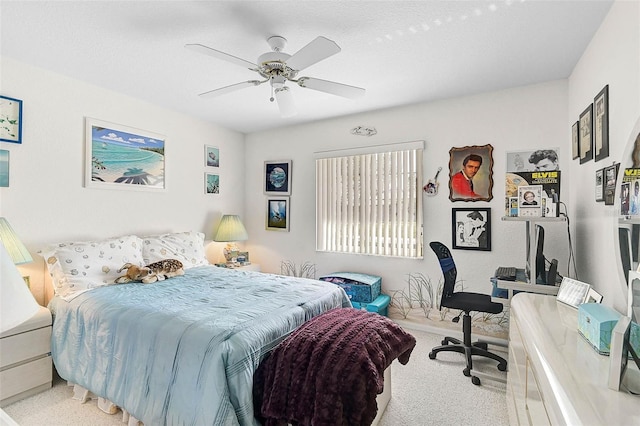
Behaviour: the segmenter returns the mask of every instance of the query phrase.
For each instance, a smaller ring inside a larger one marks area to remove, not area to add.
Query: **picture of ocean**
[[[157,138],[152,138],[104,127],[92,126],[92,144],[91,148],[92,162],[92,181],[128,185],[144,185],[151,188],[164,188],[164,141]]]

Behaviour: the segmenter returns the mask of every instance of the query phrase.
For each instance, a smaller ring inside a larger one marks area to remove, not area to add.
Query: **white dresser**
[[[52,384],[52,362],[50,350],[52,317],[50,312],[47,308],[41,307],[39,311],[31,318],[18,326],[6,331],[0,335],[0,406],[5,406],[26,397],[50,388]]]
[[[526,293],[518,293],[511,301],[509,344],[509,359],[507,381],[507,404],[511,425],[640,425],[640,397],[608,389],[609,357],[597,353],[577,331],[577,310],[557,302],[554,296]]]

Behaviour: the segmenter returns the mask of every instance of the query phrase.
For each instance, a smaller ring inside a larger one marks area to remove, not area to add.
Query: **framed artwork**
[[[590,285],[565,276],[562,280],[556,299],[558,301],[577,309],[580,304],[584,303],[588,295],[588,292],[591,287]]]
[[[593,104],[590,104],[583,112],[580,116],[579,121],[579,131],[580,165],[593,159],[593,142],[592,135],[593,137],[592,126]]]
[[[601,169],[596,171],[595,178],[595,201],[597,202],[604,201],[604,169]]]
[[[452,208],[452,248],[457,249],[491,251],[491,208]]]
[[[6,150],[0,150],[0,187],[9,187],[9,169],[10,151]]]
[[[626,216],[630,214],[630,190],[631,182],[624,182],[621,184],[620,201],[620,213],[622,216]]]
[[[543,204],[547,198],[543,196],[543,186],[541,185],[518,186],[518,217],[542,217],[546,206]]]
[[[606,85],[598,94],[594,99],[594,151],[595,161],[598,161],[609,156],[609,129],[608,96],[608,85]]]
[[[165,187],[165,136],[156,133],[86,117],[85,122],[85,187],[108,189],[163,191]]]
[[[579,121],[576,121],[572,126],[572,159],[574,160],[580,158],[579,141]]]
[[[219,148],[211,146],[205,145],[205,165],[208,167],[219,167],[219,163],[220,157]]]
[[[22,144],[22,101],[20,100],[0,95],[0,141]]]
[[[289,232],[289,197],[274,197],[267,199],[266,226],[266,230],[271,230]]]
[[[287,160],[285,161],[265,161],[264,166],[264,193],[270,195],[291,195],[291,180],[292,160]]]
[[[220,184],[220,180],[218,174],[205,173],[205,194],[219,194],[220,192],[219,188]]]
[[[617,175],[619,164],[619,162],[610,166],[604,168],[604,197],[605,205],[613,205],[614,203],[615,191],[617,179]]]
[[[553,147],[555,148],[550,148],[522,151],[506,151],[507,163],[506,172],[516,172],[553,171],[560,170],[559,157],[559,147]]]
[[[451,148],[449,152],[450,156],[449,166],[450,172],[449,179],[450,201],[489,201],[493,198],[492,194],[493,180],[493,161],[492,154],[493,148],[490,144],[481,146],[469,146],[458,148]]]

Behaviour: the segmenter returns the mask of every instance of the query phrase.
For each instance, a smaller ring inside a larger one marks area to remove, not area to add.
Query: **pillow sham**
[[[159,235],[142,237],[142,254],[145,264],[148,264],[165,259],[176,259],[182,262],[184,269],[210,264],[205,256],[204,243],[204,234],[199,232],[189,231],[190,232],[172,233],[168,233],[163,235]]]
[[[52,279],[55,293],[65,300],[69,301],[86,291],[103,286],[113,284],[115,279],[122,274],[117,272],[126,262],[142,266],[143,262],[142,251],[142,240],[133,234],[116,238],[99,241],[61,243],[49,246],[41,251]]]

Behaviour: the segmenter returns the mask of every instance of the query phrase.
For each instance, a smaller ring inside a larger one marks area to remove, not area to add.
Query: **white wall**
[[[598,162],[593,161],[580,165],[578,160],[573,161],[569,170],[575,183],[570,192],[569,203],[575,219],[576,251],[579,279],[592,284],[604,297],[603,303],[613,307],[622,312],[626,312],[626,287],[617,255],[616,238],[618,209],[594,201],[594,180],[596,171],[615,162],[622,162],[622,167],[629,166],[628,157],[623,157],[633,128],[640,115],[640,2],[617,1],[612,7],[608,15],[569,78],[568,118],[565,124],[567,131],[593,99],[605,85],[609,84],[610,156]]]
[[[1,143],[0,149],[10,150],[10,188],[0,188],[0,215],[7,218],[27,247],[34,254],[44,244],[73,239],[86,240],[135,233],[140,235],[163,232],[195,230],[204,232],[209,239],[221,215],[227,213],[242,214],[244,206],[242,192],[244,185],[244,135],[165,109],[6,58],[1,59],[1,91],[3,95],[23,100],[23,144]],[[166,192],[160,193],[83,188],[84,164],[84,117],[90,117],[166,135]],[[204,144],[219,146],[221,155],[221,195],[204,194]],[[31,276],[32,286],[40,303],[44,303],[42,292],[43,265],[40,257],[37,262],[20,268]]]
[[[350,270],[374,273],[383,276],[383,287],[386,292],[405,287],[407,273],[420,272],[437,281],[440,276],[438,265],[427,244],[436,239],[450,244],[450,212],[452,207],[491,206],[493,218],[492,252],[454,251],[460,275],[473,290],[485,292],[490,290],[488,279],[497,266],[521,266],[524,253],[522,239],[524,224],[501,222],[504,185],[500,177],[504,175],[505,151],[541,147],[561,147],[562,199],[567,205],[579,279],[591,283],[604,297],[604,303],[621,311],[626,309],[623,283],[619,274],[614,235],[617,224],[617,214],[614,207],[595,202],[595,171],[621,159],[634,124],[640,115],[640,2],[617,1],[568,80],[469,97],[357,115],[324,122],[248,135],[247,143],[246,212],[253,212],[247,222],[252,256],[268,271],[277,272],[282,259],[298,262],[310,261],[317,265],[319,275],[336,270]],[[449,202],[445,175],[440,194],[434,198],[425,198],[425,260],[416,261],[314,253],[314,167],[312,153],[318,150],[415,140],[425,140],[425,180],[432,176],[439,165],[448,171],[448,150],[452,147],[491,143],[494,147],[494,200],[488,203]],[[606,83],[610,86],[610,157],[604,160],[580,165],[578,160],[571,160],[571,126]],[[291,198],[291,233],[280,233],[264,231],[265,196],[261,192],[262,162],[266,160],[293,159],[293,194]],[[559,273],[568,274],[567,224],[548,224],[546,251],[547,257],[559,259]],[[351,136],[348,130],[357,125],[376,126],[379,134],[370,138]]]
[[[548,147],[560,147],[561,165],[570,165],[566,128],[567,94],[566,80],[548,83],[474,96],[351,116],[307,125],[285,128],[247,135],[246,213],[245,224],[250,235],[249,248],[252,258],[262,264],[263,270],[278,273],[281,260],[291,260],[298,264],[307,261],[317,264],[318,275],[340,270],[374,273],[383,277],[383,291],[388,292],[405,287],[408,273],[423,273],[437,283],[441,276],[436,257],[427,245],[431,240],[439,240],[451,246],[451,208],[456,207],[492,207],[492,252],[454,250],[460,280],[465,280],[467,288],[490,293],[490,278],[498,265],[524,267],[524,223],[503,222],[504,204],[504,183],[506,150],[524,150]],[[315,252],[315,189],[313,152],[323,150],[408,141],[426,140],[424,155],[425,181],[434,176],[438,167],[442,167],[440,192],[434,197],[424,196],[424,260],[404,260],[356,255],[340,255]],[[448,188],[449,150],[453,147],[487,144],[493,145],[494,173],[493,201],[489,202],[450,202]],[[264,224],[266,197],[262,192],[263,161],[289,159],[293,160],[290,233],[265,231]],[[560,259],[561,271],[568,259],[565,224],[548,224],[547,257]],[[349,130],[358,125],[375,126],[378,132],[374,137],[353,136]],[[563,178],[563,188],[567,188],[569,179]],[[554,238],[553,233],[560,234],[561,238]]]

